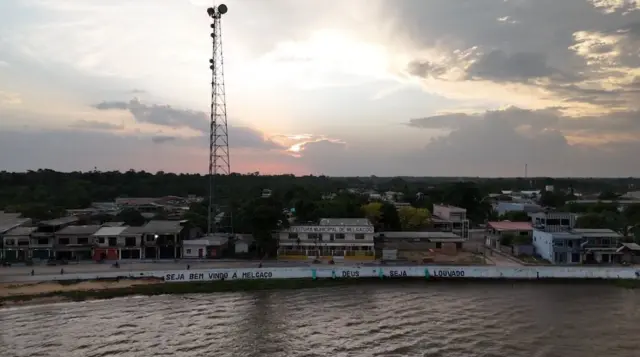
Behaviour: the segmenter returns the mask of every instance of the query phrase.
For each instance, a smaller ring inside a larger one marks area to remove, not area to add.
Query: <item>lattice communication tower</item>
[[[209,149],[209,198],[208,221],[208,234],[219,232],[231,233],[232,221],[230,211],[224,208],[221,204],[227,197],[221,197],[224,190],[219,184],[220,175],[230,175],[230,163],[228,137],[227,114],[225,89],[223,65],[224,65],[222,47],[221,18],[229,10],[225,4],[219,4],[207,9],[207,13],[211,20],[212,56],[209,61],[212,75],[211,80],[210,132]]]

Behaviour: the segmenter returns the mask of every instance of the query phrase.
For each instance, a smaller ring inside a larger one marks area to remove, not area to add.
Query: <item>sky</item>
[[[232,172],[245,173],[353,176],[523,176],[527,164],[529,176],[623,177],[640,175],[640,9],[640,0],[227,0],[228,12],[222,19],[224,67]],[[135,170],[207,173],[208,167],[211,31],[206,9],[213,4],[208,0],[1,0],[0,5],[0,170],[21,171],[48,168],[58,170]]]

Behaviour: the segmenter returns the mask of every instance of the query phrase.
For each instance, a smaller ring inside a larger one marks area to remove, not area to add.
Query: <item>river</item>
[[[553,285],[534,283],[498,284],[474,283],[414,283],[386,285],[377,284],[303,290],[178,296],[133,297],[120,299],[11,308],[0,310],[0,357],[66,356],[91,357],[154,357],[159,356],[236,357],[358,357],[362,356],[507,357],[631,357],[640,355],[640,291],[604,285]]]

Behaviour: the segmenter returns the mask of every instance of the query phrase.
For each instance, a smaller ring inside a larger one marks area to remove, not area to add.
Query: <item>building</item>
[[[455,255],[462,247],[465,239],[451,232],[380,232],[376,238],[376,250],[382,256],[383,260],[396,260],[423,261],[432,258],[435,253]]]
[[[620,255],[621,262],[625,263],[636,264],[640,264],[640,245],[633,243],[622,243],[620,247],[619,247],[617,251]]]
[[[21,218],[19,213],[7,213],[4,211],[0,211],[0,260],[5,259],[4,252],[4,241],[3,236],[8,232],[17,227],[23,226],[27,225],[31,223],[31,219],[27,218]],[[8,249],[13,249],[12,247]]]
[[[189,229],[186,228],[187,221],[175,221],[153,220],[143,226],[143,233],[144,257],[147,259],[177,259],[181,257],[182,251],[182,241],[191,238]]]
[[[533,203],[514,202],[502,201],[498,201],[493,206],[494,210],[497,214],[501,216],[506,214],[510,212],[516,212],[535,213],[543,211],[542,207],[538,205]]]
[[[2,237],[3,243],[3,259],[9,262],[24,261],[31,259],[30,244],[31,233],[38,229],[35,227],[22,227],[18,226],[4,233]]]
[[[254,239],[252,235],[248,234],[237,234],[234,243],[234,251],[236,255],[248,254],[252,245],[254,244]]]
[[[78,217],[70,216],[40,222],[37,226],[37,229],[33,232],[31,234],[30,246],[32,259],[48,260],[54,258],[54,253],[55,233],[64,228],[72,225],[78,222]]]
[[[279,242],[278,257],[284,260],[308,260],[319,259],[339,261],[344,260],[366,261],[375,259],[374,242],[374,227],[367,219],[361,218],[340,219],[324,218],[316,225],[295,225],[277,232]]]
[[[182,242],[183,246],[182,247],[183,251],[182,256],[185,258],[203,259],[208,258],[222,258],[228,246],[230,235],[226,234],[213,234],[215,235],[203,237],[198,239],[185,240]]]
[[[92,258],[93,242],[93,234],[97,232],[101,227],[98,225],[86,225],[82,226],[67,226],[54,233],[54,247],[53,245],[55,259],[68,261],[73,260],[88,260]]]
[[[469,237],[469,221],[466,216],[466,209],[449,205],[435,204],[434,203],[432,213],[432,220],[434,228],[446,232],[452,232],[465,239]]]
[[[485,245],[491,248],[500,249],[500,242],[505,235],[513,235],[516,241],[529,241],[533,234],[533,228],[530,222],[526,222],[496,221],[498,222],[488,222],[486,228],[486,233]],[[520,237],[526,237],[526,239],[517,239]]]
[[[120,250],[118,244],[120,238],[120,234],[130,227],[121,226],[117,227],[111,227],[110,226],[101,228],[93,234],[93,260],[97,261],[112,260],[120,260]]]
[[[119,256],[121,260],[125,260],[129,259],[134,260],[144,258],[143,241],[144,227],[123,227],[126,228],[117,235],[117,244],[119,251]]]
[[[536,213],[530,213],[529,216],[531,219],[532,224],[535,230],[539,230],[549,232],[563,232],[572,229],[575,225],[577,215],[573,213],[563,212],[540,212]]]
[[[607,264],[620,263],[622,254],[618,250],[620,247],[620,242],[623,236],[609,229],[575,229],[563,231],[546,231],[535,229],[533,232],[533,243],[536,254],[554,264]]]

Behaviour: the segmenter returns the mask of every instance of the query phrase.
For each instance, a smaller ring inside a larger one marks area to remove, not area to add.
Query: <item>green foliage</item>
[[[512,212],[507,212],[499,218],[501,219],[499,220],[506,220],[514,222],[528,222],[531,220],[527,212],[521,211],[510,211]]]

